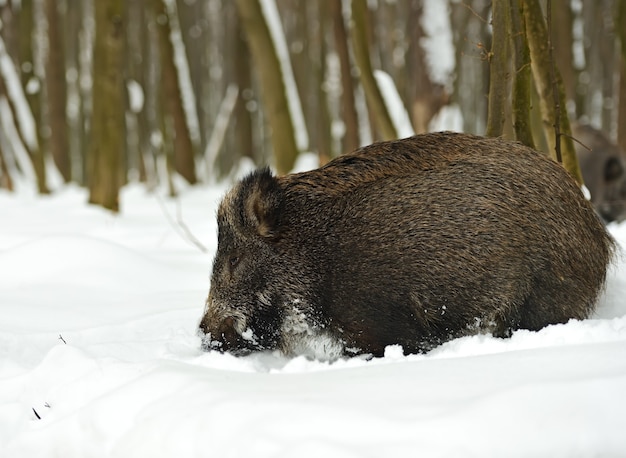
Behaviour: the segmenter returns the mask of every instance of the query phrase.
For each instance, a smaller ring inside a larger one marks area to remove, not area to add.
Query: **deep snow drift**
[[[243,358],[200,351],[196,331],[208,289],[212,257],[216,246],[215,208],[226,187],[187,188],[177,202],[146,193],[141,187],[131,186],[123,191],[120,217],[86,204],[86,191],[69,187],[50,197],[37,197],[26,191],[0,195],[0,456],[5,457],[173,457],[213,456],[290,457],[470,456],[485,457],[626,456],[626,436],[623,417],[626,410],[626,266],[619,258],[609,277],[606,293],[593,319],[549,327],[539,332],[518,331],[507,341],[486,336],[462,338],[444,345],[425,355],[403,356],[398,348],[389,347],[385,357],[369,361],[358,358],[325,363],[262,353]],[[208,250],[206,254],[181,236],[182,230],[170,222],[179,216]],[[626,225],[609,227],[623,247],[626,243]]]

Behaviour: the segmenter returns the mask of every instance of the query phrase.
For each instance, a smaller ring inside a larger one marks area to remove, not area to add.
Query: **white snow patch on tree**
[[[426,54],[426,60],[431,81],[444,85],[446,88],[451,89],[452,82],[455,66],[455,54],[450,19],[449,2],[438,0],[424,0],[423,7],[423,13],[421,19],[421,24],[426,36],[422,38],[420,43]]]
[[[439,111],[431,120],[429,124],[429,131],[433,132],[438,131],[443,131],[447,130],[460,132],[463,131],[463,116],[459,106],[456,104],[451,105],[444,105]]]
[[[130,110],[134,113],[139,113],[143,109],[144,103],[145,98],[143,89],[139,83],[136,80],[130,79],[127,83],[127,88],[129,99],[129,104]]]
[[[305,122],[300,99],[291,64],[289,53],[280,18],[276,5],[275,0],[259,0],[262,12],[269,30],[270,35],[276,51],[284,81],[288,106],[294,129],[295,140],[299,151],[304,151],[308,149],[309,143],[308,133]]]
[[[393,80],[386,72],[379,70],[374,70],[374,76],[384,101],[385,105],[393,123],[397,134],[399,138],[403,138],[411,136],[415,134],[411,121]]]

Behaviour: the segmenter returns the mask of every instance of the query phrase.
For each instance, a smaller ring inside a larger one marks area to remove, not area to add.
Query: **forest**
[[[317,153],[320,163],[365,144],[443,128],[518,139],[550,154],[563,142],[563,163],[576,177],[576,166],[568,163],[572,141],[568,122],[579,121],[599,129],[626,151],[626,2],[618,0],[373,0],[332,0],[315,2],[280,0],[8,0],[0,4],[0,188],[12,190],[18,182],[47,194],[65,182],[89,188],[89,201],[119,212],[118,191],[126,182],[143,182],[148,189],[165,184],[172,196],[177,193],[175,175],[192,184],[213,182],[228,176],[244,157],[258,165],[270,163],[279,173],[288,173],[300,152]]]
[[[345,356],[332,362],[267,350],[243,356],[207,350],[198,331],[213,284],[211,272],[218,250],[218,205],[233,182],[256,166],[270,165],[277,174],[310,169],[352,149],[381,140],[446,129],[519,140],[544,152],[576,176],[579,159],[571,154],[576,125],[588,124],[626,152],[626,0],[0,0],[0,457],[272,457],[605,457],[626,457],[624,417],[626,410],[626,184],[618,180],[616,214],[604,219],[617,247],[604,290],[590,316],[532,330],[518,329],[505,339],[486,332],[450,340],[425,353],[407,354],[401,345],[388,345],[381,357]],[[355,263],[385,273],[374,283],[349,277],[348,262],[304,261],[300,253],[329,241],[333,251],[341,222],[333,216],[352,217],[360,202],[371,208],[378,202],[366,199],[319,214],[329,220],[322,234],[306,230],[296,257],[284,262],[299,285],[309,284],[307,263],[329,271],[315,275],[348,295],[390,289],[375,307],[400,322],[407,314],[398,313],[391,286],[403,280],[402,292],[429,277],[429,296],[453,301],[492,286],[494,292],[514,286],[539,296],[525,276],[544,282],[553,268],[547,252],[524,247],[526,240],[538,239],[558,253],[559,266],[583,255],[594,260],[593,243],[578,243],[571,251],[572,230],[550,231],[563,217],[536,204],[513,206],[514,218],[498,217],[485,205],[480,232],[470,226],[480,212],[458,202],[473,189],[431,184],[433,198],[447,191],[440,228],[457,219],[448,241],[427,244],[419,235],[425,262],[458,263],[460,275],[482,275],[481,281],[466,283],[432,273],[395,275],[369,252],[387,249],[384,263],[407,272],[394,240],[376,247],[374,239],[354,230]],[[494,176],[493,184],[521,197],[532,173],[514,181],[509,173]],[[521,236],[507,239],[508,252],[493,246],[506,226]],[[565,182],[556,182],[538,197],[563,208],[553,191]],[[432,316],[444,329],[451,315],[444,304]],[[503,274],[493,263],[517,266],[524,275]],[[521,224],[535,210],[543,219],[536,224]],[[288,326],[308,330],[305,315]],[[550,294],[541,294],[557,307],[569,305]],[[253,259],[263,255],[265,242],[254,244]],[[584,269],[574,290],[589,284]],[[298,310],[299,298],[279,306]],[[387,216],[375,226],[397,226]],[[373,332],[387,326],[369,319]],[[250,265],[233,256],[227,264]],[[585,179],[592,202],[595,188]],[[255,297],[269,303],[265,290]],[[432,228],[416,219],[413,227]],[[557,281],[575,284],[566,274]]]

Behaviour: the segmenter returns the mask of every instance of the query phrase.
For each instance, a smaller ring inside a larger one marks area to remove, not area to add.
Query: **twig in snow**
[[[41,416],[38,413],[34,407],[31,408],[33,412],[38,420],[41,420]],[[44,407],[49,408],[51,408],[50,407],[49,403],[45,402],[44,405]]]
[[[176,199],[177,209],[177,222],[179,226],[184,232],[190,241],[196,245],[204,254],[208,251],[206,247],[195,237],[184,221],[182,214],[182,206],[180,202],[180,199]]]
[[[68,344],[67,343],[64,339],[61,334],[59,334],[58,339],[62,341],[64,344]]]
[[[177,220],[175,220],[169,213],[161,196],[156,194],[159,204],[164,215],[170,224],[179,235],[185,240],[191,243],[201,250],[200,251],[204,253],[208,252],[208,249],[195,237],[182,218],[182,208],[179,199],[176,199],[177,209]]]

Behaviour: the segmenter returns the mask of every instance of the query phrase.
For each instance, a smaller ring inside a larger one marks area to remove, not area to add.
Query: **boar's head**
[[[200,328],[203,335],[203,347],[208,350],[228,351],[234,354],[244,354],[250,351],[277,348],[280,342],[280,329],[283,318],[280,308],[276,305],[282,301],[272,283],[281,276],[279,270],[280,259],[278,246],[280,221],[284,204],[283,191],[268,169],[262,169],[250,175],[240,182],[225,196],[218,209],[218,246],[213,265],[210,290]]]

